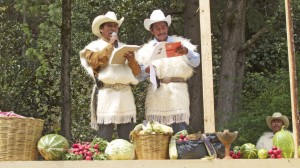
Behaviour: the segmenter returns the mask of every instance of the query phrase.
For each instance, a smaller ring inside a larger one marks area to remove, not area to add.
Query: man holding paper
[[[171,17],[169,14],[166,18],[164,14],[161,10],[154,10],[149,19],[144,19],[144,27],[149,31],[150,31],[154,38],[138,50],[136,58],[141,67],[140,79],[145,79],[149,77],[151,82],[149,86],[145,104],[146,112],[145,112],[147,120],[153,120],[168,125],[172,126],[175,133],[184,129],[187,129],[189,122],[190,113],[189,108],[190,103],[189,98],[188,87],[186,81],[189,78],[193,75],[193,68],[198,66],[200,63],[200,55],[196,52],[197,48],[195,45],[191,44],[189,40],[178,36],[168,36],[168,28],[171,23]],[[174,50],[175,47],[175,52],[168,52],[169,49]]]
[[[140,74],[140,67],[135,59],[135,56],[133,52],[127,52],[122,55],[127,61],[120,64],[112,64],[111,61],[112,56],[117,49],[125,45],[117,41],[118,39],[117,34],[120,26],[123,22],[124,18],[118,20],[114,12],[108,12],[104,15],[100,15],[93,20],[92,27],[92,31],[99,39],[88,44],[84,49],[80,51],[80,58],[82,66],[86,69],[89,75],[95,79],[95,83],[91,99],[91,127],[98,131],[98,135],[102,138],[111,141],[114,128],[116,123],[118,134],[118,138],[129,140],[129,133],[133,128],[136,121],[136,108],[132,91],[130,85],[136,85],[139,81],[134,77]]]

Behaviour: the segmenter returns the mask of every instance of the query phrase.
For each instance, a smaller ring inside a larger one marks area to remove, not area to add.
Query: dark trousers
[[[113,131],[114,133],[115,124],[99,124],[99,129],[97,133],[100,137],[110,142],[112,139]],[[125,140],[130,141],[129,137],[130,131],[132,131],[134,128],[134,124],[132,121],[131,123],[119,124],[117,124],[117,127],[118,139],[123,139]]]
[[[169,126],[172,127],[174,134],[175,134],[180,131],[185,130],[187,130],[187,124],[184,122],[180,122],[182,123],[174,123]]]

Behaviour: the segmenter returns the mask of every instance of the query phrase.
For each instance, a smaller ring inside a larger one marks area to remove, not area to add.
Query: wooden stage
[[[0,168],[85,168],[83,167],[92,168],[147,168],[273,168],[277,167],[282,168],[300,168],[300,159],[230,159],[224,160],[220,159],[214,160],[200,160],[192,159],[190,160],[116,160],[94,161],[0,161]]]

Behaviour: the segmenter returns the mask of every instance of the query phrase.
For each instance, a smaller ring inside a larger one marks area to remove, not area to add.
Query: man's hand
[[[129,63],[135,61],[135,54],[131,51],[130,51],[126,53],[125,52],[124,56],[128,61]]]
[[[181,46],[177,48],[177,53],[181,55],[182,53],[184,55],[188,53],[188,49],[186,47],[182,46]]]

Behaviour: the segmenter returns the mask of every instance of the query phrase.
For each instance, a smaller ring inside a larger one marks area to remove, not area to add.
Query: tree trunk
[[[71,104],[70,91],[71,93],[70,86],[70,67],[71,45],[71,0],[63,0],[62,3],[62,19],[61,34],[62,56],[61,63],[62,69],[61,76],[62,102],[61,109],[62,107],[61,124],[61,132],[64,137],[70,140],[71,138]]]
[[[189,127],[190,131],[195,132],[200,131],[198,130],[204,131],[203,118],[203,103],[202,82],[202,78],[201,65],[198,66],[198,67],[194,69],[194,73],[193,77],[190,78],[188,82],[189,87],[190,103],[190,123]],[[191,39],[191,42],[195,45],[201,46],[200,45],[200,37],[199,18],[199,14],[197,10],[199,6],[199,0],[187,0],[186,2],[185,0],[184,19],[184,36],[187,38]],[[200,54],[200,47],[198,47],[198,51]]]
[[[247,1],[243,0],[228,0],[226,5],[224,22],[222,32],[223,36],[222,37],[221,67],[220,75],[219,88],[217,97],[216,118],[216,123],[217,127],[221,122],[225,126],[229,121],[232,116],[234,116],[239,109],[239,98],[241,93],[244,75],[245,63],[245,53],[240,51],[243,43],[245,43],[245,21],[246,7]]]

